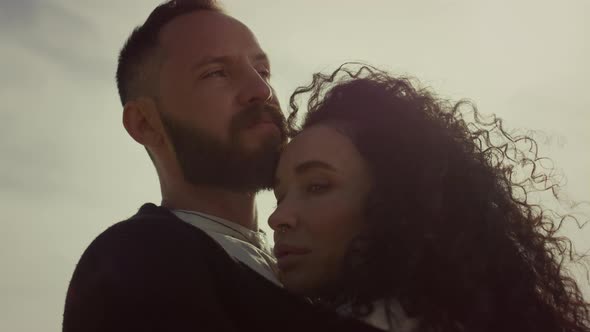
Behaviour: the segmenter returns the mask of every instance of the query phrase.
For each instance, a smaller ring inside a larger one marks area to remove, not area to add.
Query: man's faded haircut
[[[215,0],[171,0],[163,3],[153,10],[143,25],[136,27],[128,38],[119,54],[116,78],[120,99],[123,105],[129,101],[143,95],[152,96],[155,92],[155,84],[157,80],[157,74],[159,67],[159,34],[163,27],[177,17],[197,11],[209,11],[224,12]]]

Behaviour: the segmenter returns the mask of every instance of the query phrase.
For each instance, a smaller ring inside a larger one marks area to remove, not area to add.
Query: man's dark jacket
[[[231,258],[220,245],[199,229],[179,219],[167,209],[146,203],[134,217],[110,227],[96,238],[83,254],[73,275],[66,299],[63,326],[63,332],[128,331],[295,331],[299,332],[322,331],[378,331],[357,321],[340,318],[336,314],[318,309],[278,287],[245,265]]]

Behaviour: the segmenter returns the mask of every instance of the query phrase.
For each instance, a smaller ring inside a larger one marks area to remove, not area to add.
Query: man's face
[[[286,141],[284,118],[269,83],[270,69],[268,59],[247,27],[231,17],[213,11],[200,11],[178,17],[162,30],[160,40],[164,58],[160,70],[158,104],[163,122],[186,181],[196,185],[211,185],[239,191],[255,191],[272,186],[273,171],[281,148]]]

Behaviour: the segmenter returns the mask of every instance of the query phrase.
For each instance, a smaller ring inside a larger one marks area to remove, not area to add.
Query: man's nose
[[[245,73],[242,84],[242,90],[239,96],[239,102],[243,105],[247,105],[255,103],[264,103],[269,101],[273,99],[273,90],[267,80],[260,75],[257,71],[252,68]]]

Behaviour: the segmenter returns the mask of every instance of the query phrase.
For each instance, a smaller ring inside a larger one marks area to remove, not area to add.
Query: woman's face
[[[290,142],[282,154],[276,173],[276,180],[274,191],[278,204],[276,209],[269,219],[269,223],[274,232],[275,247],[274,252],[277,258],[281,281],[287,289],[300,294],[310,296],[319,295],[328,288],[340,273],[342,261],[352,240],[361,230],[363,223],[363,210],[364,200],[370,190],[372,183],[367,164],[349,138],[331,127],[322,125],[317,125],[303,131]]]

